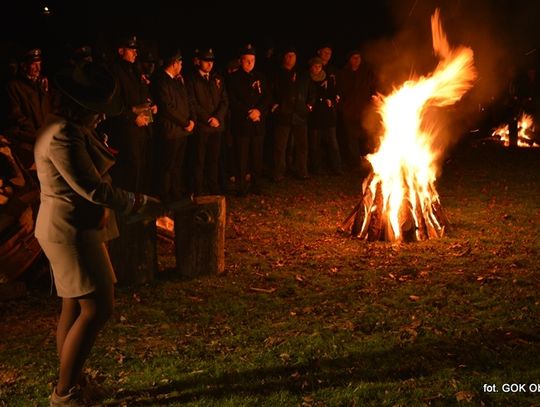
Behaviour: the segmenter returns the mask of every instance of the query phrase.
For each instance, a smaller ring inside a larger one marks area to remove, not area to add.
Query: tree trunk
[[[224,260],[226,205],[225,196],[201,196],[194,199],[195,205],[191,208],[175,212],[175,231],[176,261],[178,273],[185,277],[191,278],[199,276],[220,273],[224,272],[225,265]]]

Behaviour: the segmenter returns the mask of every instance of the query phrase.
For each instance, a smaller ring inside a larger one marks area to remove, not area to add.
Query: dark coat
[[[117,80],[119,87],[119,94],[124,105],[124,109],[121,115],[108,119],[108,123],[110,127],[111,144],[115,147],[121,150],[124,143],[128,142],[133,137],[148,136],[151,132],[151,127],[137,127],[135,120],[137,115],[133,110],[134,107],[148,103],[150,96],[149,88],[141,79],[134,64],[120,60],[111,66],[111,71]]]
[[[348,121],[361,122],[363,117],[364,111],[371,101],[371,98],[375,91],[374,75],[369,67],[363,62],[357,71],[353,71],[347,66],[338,72],[337,79],[338,94],[340,95],[340,102],[339,107],[344,119]]]
[[[325,128],[336,127],[337,115],[336,113],[337,97],[336,81],[335,76],[326,75],[325,79],[319,81],[311,80],[316,93],[316,100],[311,114],[309,119],[309,123],[312,128],[320,129]],[[328,99],[332,103],[328,107]]]
[[[289,70],[282,68],[279,69],[273,82],[273,103],[280,105],[275,112],[276,122],[279,125],[305,125],[310,111],[308,105],[312,106],[315,102],[315,92],[308,75],[299,72],[295,69]]]
[[[188,90],[193,100],[193,104],[196,118],[198,131],[209,132],[222,132],[224,129],[224,124],[229,104],[228,96],[224,84],[223,78],[218,74],[211,72],[208,80],[204,79],[198,72],[193,75],[188,83]],[[215,128],[208,125],[208,121],[212,116],[219,120],[220,126]]]
[[[103,123],[104,129],[110,137],[109,144],[118,152],[117,161],[111,172],[115,183],[121,187],[137,192],[150,193],[152,184],[153,159],[152,144],[152,125],[139,127],[135,123],[137,115],[133,110],[149,102],[150,95],[148,86],[142,80],[134,64],[119,59],[110,69],[118,82],[119,88],[119,95],[124,105],[124,110],[119,116],[109,118]]]
[[[182,78],[171,78],[163,69],[155,75],[152,86],[152,92],[156,103],[158,107],[158,113],[156,117],[156,128],[159,138],[170,139],[186,136],[192,133],[185,130],[191,120],[195,121],[195,116],[193,106],[193,102],[188,92],[187,86]]]
[[[52,111],[51,95],[48,86],[47,79],[44,78],[35,82],[22,75],[19,75],[8,83],[7,87],[8,105],[9,111],[8,113],[9,129],[10,136],[19,141],[33,144],[36,137],[36,132],[46,121],[47,117]]]
[[[233,135],[240,137],[249,137],[253,135],[264,135],[264,118],[268,111],[270,102],[270,95],[266,80],[262,74],[253,71],[248,73],[241,69],[231,75],[228,85],[228,92],[231,110],[231,124]],[[252,122],[248,117],[248,112],[252,109],[258,109],[261,113],[261,121],[257,122]]]

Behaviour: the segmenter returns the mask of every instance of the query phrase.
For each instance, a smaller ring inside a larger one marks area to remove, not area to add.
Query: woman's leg
[[[59,357],[61,357],[62,350],[66,336],[80,313],[80,309],[79,304],[77,299],[71,298],[63,298],[62,301],[61,311],[57,327],[56,337],[57,351]]]
[[[68,308],[66,312],[65,322],[61,315],[60,321],[63,323],[68,321],[73,307],[72,301],[76,301],[80,311],[73,323],[64,336],[63,342],[60,353],[60,365],[59,380],[56,389],[57,395],[62,396],[68,393],[69,389],[77,384],[84,364],[90,352],[98,333],[112,314],[114,292],[112,283],[106,287],[102,287],[94,292],[76,299],[63,299],[63,308],[66,303]]]

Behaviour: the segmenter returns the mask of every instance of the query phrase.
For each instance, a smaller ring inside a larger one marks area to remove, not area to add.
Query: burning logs
[[[343,232],[349,233],[353,236],[369,241],[393,241],[398,240],[408,242],[419,241],[434,238],[442,237],[449,226],[449,221],[440,203],[439,197],[433,187],[429,188],[429,193],[422,200],[418,191],[411,192],[409,187],[404,185],[406,198],[401,201],[397,217],[397,225],[389,218],[387,208],[392,196],[384,197],[383,192],[382,181],[372,172],[364,181],[362,198],[338,229]]]
[[[438,109],[454,104],[473,86],[476,76],[472,49],[460,46],[455,48],[450,47],[440,19],[440,12],[437,8],[431,19],[433,49],[439,61],[434,71],[428,75],[409,79],[386,96],[379,94],[374,98],[375,105],[380,116],[382,128],[380,144],[377,151],[366,156],[372,167],[372,174],[364,181],[362,199],[343,223],[340,229],[367,241],[415,241],[441,237],[448,226],[448,220],[444,213],[434,186],[440,161],[444,134],[441,130],[441,122],[437,120]]]

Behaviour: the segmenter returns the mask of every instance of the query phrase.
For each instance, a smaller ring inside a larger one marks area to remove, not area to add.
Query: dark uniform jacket
[[[306,125],[309,112],[308,105],[313,106],[315,99],[315,93],[308,75],[299,73],[296,69],[289,70],[282,68],[277,72],[273,85],[273,102],[279,105],[275,112],[276,122],[279,125]]]
[[[51,113],[52,107],[51,97],[48,87],[47,78],[39,79],[34,82],[22,75],[20,75],[8,83],[7,87],[8,105],[9,107],[8,118],[10,126],[10,135],[19,141],[33,144],[36,137],[36,131],[45,123],[47,116]]]
[[[137,115],[133,110],[134,107],[148,103],[150,96],[149,88],[141,79],[134,64],[119,59],[116,63],[111,66],[111,71],[118,81],[120,96],[124,104],[124,109],[121,115],[111,118],[107,120],[110,126],[111,136],[111,145],[121,151],[126,142],[130,142],[131,137],[148,137],[151,133],[151,127],[147,126],[139,127],[134,123]]]
[[[193,111],[192,99],[182,78],[171,78],[164,70],[160,70],[154,77],[152,85],[152,92],[156,103],[158,107],[158,114],[156,118],[156,125],[159,136],[166,139],[171,139],[186,136],[191,133],[185,130],[191,120],[195,121],[195,115]]]
[[[231,125],[234,136],[243,137],[248,137],[254,135],[264,135],[264,118],[268,110],[270,102],[270,96],[266,81],[262,74],[253,71],[248,73],[241,69],[231,75],[228,88],[228,92],[231,110]],[[261,122],[253,122],[248,117],[248,111],[255,108],[261,112]]]
[[[198,131],[209,132],[222,132],[224,129],[224,123],[229,103],[227,93],[225,89],[223,78],[218,74],[210,72],[208,81],[197,72],[192,77],[188,84],[188,90],[192,97],[197,123]],[[208,121],[212,116],[219,120],[220,126],[215,128],[208,125]]]

